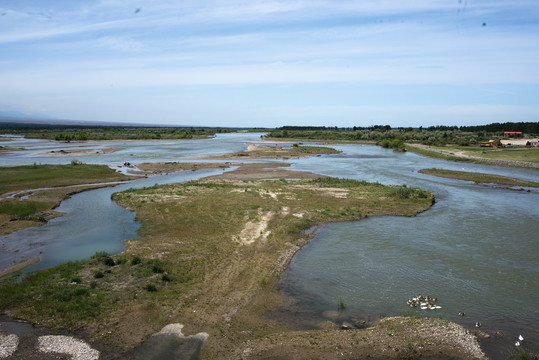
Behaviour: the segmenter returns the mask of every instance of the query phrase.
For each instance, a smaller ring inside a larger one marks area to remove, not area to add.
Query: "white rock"
[[[88,344],[81,340],[68,336],[57,336],[51,335],[49,336],[42,336],[38,338],[38,347],[41,352],[50,353],[58,353],[71,355],[73,360],[99,360],[100,352],[90,347]]]
[[[19,343],[19,339],[17,335],[13,334],[5,335],[1,335],[0,333],[0,359],[3,359],[8,357],[12,355],[17,350]]]

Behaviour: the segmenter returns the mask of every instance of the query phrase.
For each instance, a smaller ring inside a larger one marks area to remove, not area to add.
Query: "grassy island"
[[[509,186],[538,187],[539,187],[539,183],[530,181],[522,180],[504,176],[490,174],[471,172],[467,172],[433,168],[431,169],[422,169],[418,171],[421,173],[442,177],[450,178],[468,181],[472,181],[479,184],[491,184]]]
[[[104,165],[89,165],[74,160],[71,164],[61,165],[37,165],[6,167],[0,167],[0,236],[21,229],[41,224],[59,214],[50,210],[58,206],[62,200],[77,192],[104,186],[100,185],[78,186],[85,184],[92,184],[125,181],[134,178],[117,172]],[[25,191],[12,197],[9,195],[21,191]],[[26,199],[20,200],[23,195]]]
[[[21,282],[5,282],[0,285],[0,311],[50,327],[88,331],[92,343],[103,344],[121,353],[130,350],[168,323],[180,322],[186,325],[186,333],[206,332],[210,334],[204,353],[205,358],[236,359],[250,342],[260,343],[260,357],[270,351],[273,337],[295,339],[309,351],[320,351],[322,357],[334,348],[319,338],[335,341],[336,336],[370,337],[358,331],[328,333],[324,331],[291,333],[281,324],[264,318],[262,314],[282,303],[281,297],[275,290],[279,277],[296,251],[309,240],[303,230],[327,222],[357,220],[368,216],[389,215],[412,216],[429,208],[433,202],[432,194],[421,189],[333,178],[322,178],[311,180],[227,180],[216,178],[199,181],[128,190],[114,195],[116,202],[134,211],[143,225],[140,238],[128,241],[126,251],[115,256],[100,252],[88,261],[66,264],[28,276]],[[304,340],[310,337],[324,345],[309,350]],[[418,347],[409,351],[424,351],[419,341]]]

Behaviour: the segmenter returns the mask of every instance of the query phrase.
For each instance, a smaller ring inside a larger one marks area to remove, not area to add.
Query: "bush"
[[[142,261],[140,257],[139,256],[135,256],[131,261],[131,263],[130,263],[132,266],[140,264]]]
[[[104,277],[104,273],[101,271],[94,271],[94,278],[99,279],[97,278],[102,278]]]
[[[92,256],[90,257],[93,259],[100,259],[105,257],[109,257],[111,255],[108,252],[104,251],[98,251]]]
[[[391,195],[398,198],[403,199],[409,199],[411,196],[413,192],[413,190],[404,186],[393,189],[391,192]]]
[[[153,284],[148,284],[144,286],[144,289],[149,292],[155,292],[157,291],[157,287]]]
[[[115,266],[116,264],[113,258],[111,257],[103,257],[101,260],[102,263],[107,266]]]
[[[159,259],[151,259],[147,263],[151,269],[152,272],[161,274],[165,272],[165,263]]]

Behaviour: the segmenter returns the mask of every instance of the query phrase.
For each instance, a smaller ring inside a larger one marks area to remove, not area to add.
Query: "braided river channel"
[[[453,162],[424,157],[408,152],[403,153],[368,145],[333,145],[341,154],[289,160],[291,170],[302,170],[330,176],[423,188],[434,193],[436,202],[431,209],[415,217],[374,217],[354,222],[328,224],[317,230],[312,240],[295,255],[288,269],[282,274],[279,289],[289,299],[285,308],[270,315],[298,328],[310,328],[326,320],[371,322],[382,316],[405,315],[437,316],[459,323],[472,330],[477,326],[491,337],[481,340],[487,354],[494,359],[507,357],[519,335],[523,335],[522,348],[539,354],[539,191],[535,189],[510,189],[420,174],[418,169],[438,168],[495,174],[539,182],[539,170],[533,170]],[[223,171],[218,169],[195,172],[182,172],[154,176],[113,187],[84,192],[64,201],[57,210],[68,213],[43,226],[20,231],[0,238],[0,266],[38,255],[43,259],[25,271],[30,271],[49,267],[63,262],[88,258],[97,251],[121,252],[127,239],[136,237],[139,226],[132,213],[114,204],[109,198],[112,193],[134,187],[191,180]],[[201,161],[186,159],[192,156],[210,155],[245,150],[249,142],[261,143],[260,133],[219,134],[211,140],[112,142],[83,143],[90,148],[122,148],[109,154],[70,157],[55,157],[38,154],[38,150],[54,151],[82,145],[19,139],[10,140],[9,147],[23,147],[27,149],[10,156],[0,156],[0,166],[40,163],[69,163],[73,158],[83,162],[118,166],[126,162]],[[439,310],[412,309],[406,304],[407,300],[420,294],[438,298]]]

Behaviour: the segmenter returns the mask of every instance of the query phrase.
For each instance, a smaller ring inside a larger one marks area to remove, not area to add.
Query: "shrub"
[[[109,257],[111,255],[105,251],[98,251],[92,256],[90,257],[93,259],[100,259],[105,257]]]
[[[165,263],[161,260],[156,258],[154,259],[148,260],[147,264],[153,273],[157,273],[161,274],[165,272]]]
[[[116,264],[113,258],[106,256],[108,257],[103,257],[101,260],[102,263],[107,266],[115,266]]]
[[[153,284],[148,284],[144,286],[144,289],[149,292],[155,292],[157,291],[157,287]]]
[[[413,192],[413,190],[404,186],[400,187],[399,187],[392,189],[390,195],[401,199],[409,199],[411,196]]]
[[[142,261],[140,257],[138,256],[134,256],[136,257],[133,257],[130,264],[133,266],[136,265],[140,264]]]
[[[94,278],[99,279],[97,278],[102,278],[104,277],[104,273],[101,271],[94,271]]]

